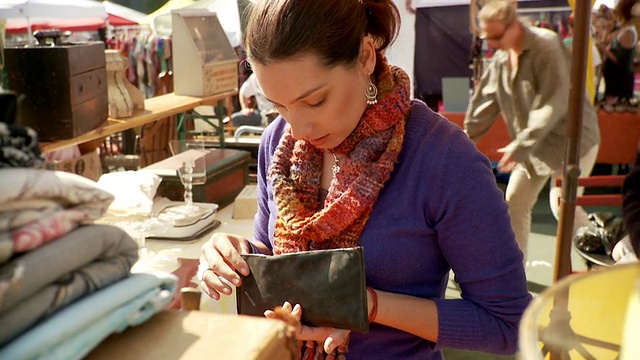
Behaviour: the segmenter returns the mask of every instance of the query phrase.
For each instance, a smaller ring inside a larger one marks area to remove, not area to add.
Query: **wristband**
[[[367,292],[370,296],[372,300],[372,308],[368,315],[368,317],[369,323],[373,323],[375,320],[377,315],[378,305],[378,300],[376,291],[371,287],[367,287]]]

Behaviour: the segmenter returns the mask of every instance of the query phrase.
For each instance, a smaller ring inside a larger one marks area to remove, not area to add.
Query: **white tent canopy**
[[[185,9],[204,9],[216,13],[223,29],[229,41],[233,47],[241,45],[241,29],[238,5],[236,0],[201,0],[182,8]],[[152,22],[154,30],[161,36],[167,36],[171,34],[172,28],[172,19],[169,10],[164,14],[160,14],[155,17]]]
[[[134,21],[132,22],[140,23],[146,16],[146,14],[136,10],[105,0],[102,3],[105,9],[108,14],[117,16],[124,19]]]
[[[26,28],[31,39],[31,29],[33,25],[42,25],[53,24],[59,27],[61,23],[68,24],[78,27],[87,26],[99,26],[105,23],[108,15],[102,3],[90,0],[2,0],[0,3],[0,18],[7,21],[6,27],[8,31],[13,28]]]
[[[192,4],[198,0],[167,0],[162,6],[149,14],[143,19],[142,24],[147,24],[152,25],[153,21],[157,16],[170,13],[174,9],[179,9],[187,6]]]
[[[66,19],[89,18],[96,18],[107,19],[107,13],[103,5],[99,2],[88,0],[2,0],[0,3],[0,18],[9,20],[14,19],[31,19],[31,21],[37,21],[40,19]]]

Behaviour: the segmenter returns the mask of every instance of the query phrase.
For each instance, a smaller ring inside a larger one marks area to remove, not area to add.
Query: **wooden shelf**
[[[184,112],[191,110],[197,106],[208,105],[214,105],[220,100],[236,95],[237,91],[234,90],[206,97],[196,97],[176,95],[172,93],[151,98],[145,100],[145,109],[135,112],[132,117],[119,119],[109,118],[103,125],[80,136],[70,139],[51,142],[40,142],[41,147],[44,152],[49,152],[99,139],[120,132],[133,128]]]

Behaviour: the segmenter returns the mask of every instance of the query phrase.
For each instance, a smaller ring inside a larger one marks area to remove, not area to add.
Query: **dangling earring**
[[[374,105],[378,102],[377,101],[378,90],[374,83],[370,80],[365,92],[365,95],[367,99],[367,104],[370,105]]]

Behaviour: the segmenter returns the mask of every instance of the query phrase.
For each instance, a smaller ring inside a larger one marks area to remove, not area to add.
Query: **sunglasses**
[[[513,23],[513,22],[508,23],[510,24],[505,24],[503,31],[499,34],[489,36],[488,34],[484,33],[484,32],[480,34],[480,38],[487,41],[500,41],[504,37],[506,33]]]

